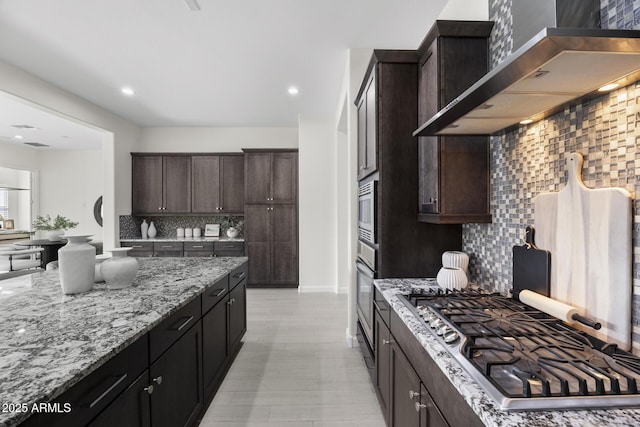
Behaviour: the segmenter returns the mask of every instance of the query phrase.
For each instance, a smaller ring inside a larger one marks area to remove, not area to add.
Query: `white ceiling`
[[[348,48],[387,48],[416,49],[445,4],[447,0],[197,0],[202,10],[193,12],[184,0],[0,0],[0,59],[38,76],[142,126],[297,126],[298,114],[333,114],[337,108]],[[121,86],[131,86],[137,94],[129,99],[120,93]],[[299,87],[300,94],[293,98],[286,93],[290,84]],[[6,132],[5,123],[0,123],[0,137]]]

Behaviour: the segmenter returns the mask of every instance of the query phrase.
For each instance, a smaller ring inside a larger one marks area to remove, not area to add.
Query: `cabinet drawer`
[[[183,256],[183,242],[156,242],[153,244],[154,252],[154,256],[163,257],[179,257]]]
[[[201,316],[201,298],[199,296],[166,319],[149,332],[149,338],[150,360],[152,362],[166,350],[192,326],[197,323]]]
[[[379,314],[381,318],[388,327],[390,320],[390,312],[389,308],[390,308],[389,304],[386,300],[382,294],[378,289],[374,287],[374,308]]]
[[[244,242],[215,242],[214,246],[215,256],[244,256]]]
[[[213,307],[221,300],[225,297],[229,289],[229,275],[225,275],[224,277],[218,280],[204,291],[202,295],[202,314],[206,313]]]
[[[39,413],[27,419],[23,426],[82,426],[87,424],[122,393],[131,384],[144,372],[148,365],[148,335],[147,333],[105,363],[92,373],[59,397],[55,398],[52,402],[60,402],[61,409],[65,403],[71,404],[71,411],[67,413]]]
[[[248,269],[248,263],[246,262],[241,265],[232,271],[229,275],[229,289],[231,290],[247,277]]]
[[[198,251],[202,252],[205,251],[209,251],[213,254],[214,247],[214,243],[212,242],[184,242],[184,250],[185,252],[190,251]]]
[[[128,253],[129,256],[138,257],[151,257],[153,254],[153,242],[121,242],[121,247],[130,247],[132,248]]]

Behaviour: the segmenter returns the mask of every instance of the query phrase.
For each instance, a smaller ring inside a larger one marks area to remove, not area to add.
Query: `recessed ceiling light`
[[[288,93],[293,96],[298,94],[299,93],[299,89],[298,88],[294,86],[290,86],[288,89]]]
[[[519,122],[519,123],[524,125],[532,123],[534,121],[531,119],[526,119]]]
[[[21,135],[15,135],[14,138],[17,139],[22,139],[25,138]]]
[[[129,87],[123,87],[121,90],[122,94],[123,94],[127,96],[133,96],[135,93],[133,89]]]
[[[603,86],[598,89],[598,91],[603,92],[610,91],[618,87],[620,85],[616,83],[612,83]]]

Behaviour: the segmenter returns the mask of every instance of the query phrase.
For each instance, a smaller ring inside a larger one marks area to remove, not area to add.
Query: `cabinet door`
[[[388,423],[390,395],[390,352],[391,342],[389,329],[382,319],[379,311],[375,310],[374,319],[375,317],[375,352],[376,374],[375,384],[381,407],[386,422]]]
[[[199,322],[188,331],[159,358],[150,366],[151,384],[155,386],[151,399],[151,419],[153,427],[164,426],[171,427],[193,425],[203,405],[202,384],[202,358],[201,323]]]
[[[228,356],[227,339],[227,305],[228,297],[226,297],[211,309],[202,319],[203,339],[203,375],[204,393],[205,399],[208,399],[216,388],[221,380],[220,375],[225,365]]]
[[[392,394],[390,420],[390,425],[394,427],[418,427],[420,422],[420,414],[416,409],[416,403],[419,403],[421,383],[417,375],[397,344],[393,343],[390,350],[391,368],[391,386]]]
[[[295,205],[273,205],[270,212],[271,220],[271,283],[275,285],[296,284],[298,280],[297,218]]]
[[[157,213],[162,211],[163,203],[163,167],[162,156],[132,156],[132,213]]]
[[[245,245],[246,253],[249,259],[248,276],[249,284],[269,284],[271,276],[271,255],[270,257],[271,245],[270,238],[271,234],[270,207],[266,205],[245,205]]]
[[[297,153],[272,153],[272,186],[271,201],[278,203],[295,203],[297,199],[297,159],[298,157]]]
[[[245,203],[267,203],[271,197],[271,157],[270,153],[246,153],[244,166],[245,180],[245,190],[244,195],[245,199]]]
[[[123,427],[150,427],[150,399],[152,391],[149,387],[149,371],[145,369],[145,372],[132,384],[94,420],[88,425],[91,427],[110,427],[114,426]]]
[[[229,340],[228,344],[230,353],[233,354],[246,330],[246,281],[242,281],[230,292],[229,309]]]
[[[358,158],[357,156],[358,162],[357,161],[358,168],[358,179],[362,179],[365,175],[366,163],[367,161],[366,154],[366,99],[364,96],[360,101],[358,107]]]
[[[366,161],[365,176],[377,170],[377,101],[376,78],[376,73],[372,72],[371,79],[366,90]]]
[[[192,213],[213,213],[219,210],[221,205],[219,195],[221,186],[220,177],[220,156],[202,156],[198,155],[191,158],[192,176]]]
[[[421,384],[420,395],[420,403],[416,408],[420,413],[420,427],[450,427],[443,416],[437,408],[431,397],[424,386],[424,384]]]
[[[221,210],[227,213],[242,213],[244,210],[244,156],[234,155],[220,156],[220,166],[221,170],[220,175],[221,185],[220,190]]]
[[[164,196],[163,213],[189,213],[191,210],[191,156],[163,156],[163,176]]]

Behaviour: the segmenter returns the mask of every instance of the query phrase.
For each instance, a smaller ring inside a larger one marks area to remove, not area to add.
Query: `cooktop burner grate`
[[[515,403],[523,399],[553,401],[547,407],[555,408],[572,407],[640,406],[640,358],[578,330],[547,314],[517,301],[498,294],[490,294],[479,291],[450,292],[444,291],[406,295],[406,299],[423,319],[438,335],[445,336],[449,327],[460,335],[460,341],[447,347],[464,366],[480,375],[483,385],[487,384],[498,392],[497,398],[505,409],[542,409],[536,405]],[[613,397],[612,404],[606,403]]]

